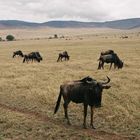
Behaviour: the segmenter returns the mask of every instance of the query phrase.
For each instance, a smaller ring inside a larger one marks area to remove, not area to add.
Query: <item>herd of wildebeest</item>
[[[108,50],[104,52],[101,52],[100,56],[98,60],[99,62],[98,69],[102,69],[100,68],[104,69],[104,63],[110,63],[110,69],[111,69],[113,62],[114,64],[114,68],[118,67],[116,68],[121,69],[123,67],[123,63],[121,59],[118,56],[113,50]],[[43,60],[43,59],[39,52],[32,52],[26,55],[25,53],[25,56],[21,50],[19,50],[14,52],[13,53],[13,59],[16,56],[20,56],[24,58],[23,61],[23,63],[26,62],[28,63],[29,61],[33,61],[31,62],[35,61],[39,62]],[[70,56],[69,56],[67,51],[63,51],[65,52],[59,53],[58,57],[57,62],[64,60],[65,60],[65,61],[70,59]]]
[[[65,117],[67,119],[67,123],[70,125],[71,124],[69,119],[68,112],[68,106],[71,101],[77,103],[83,103],[84,107],[84,118],[83,125],[85,129],[86,127],[86,122],[87,110],[88,106],[90,106],[91,112],[91,118],[90,125],[94,130],[95,128],[93,124],[93,112],[95,108],[101,107],[102,95],[103,88],[104,89],[109,89],[111,86],[107,84],[110,82],[110,79],[107,75],[107,81],[103,82],[100,82],[93,78],[89,76],[87,76],[82,79],[68,82],[63,83],[65,84],[60,85],[60,91],[56,104],[54,111],[54,115],[58,110],[60,105],[62,95],[65,103],[63,104]],[[101,53],[98,60],[99,61],[98,68],[99,69],[104,69],[104,63],[110,63],[110,70],[112,66],[112,64],[114,64],[114,68],[118,68],[119,69],[123,68],[123,62],[113,50],[108,50],[106,51]],[[23,57],[23,64],[26,60],[27,64],[30,60],[31,62],[35,61],[39,62],[43,60],[43,59],[39,52],[32,52],[27,55],[24,55],[20,49],[19,51],[17,51],[13,52],[13,58],[17,55]],[[70,59],[70,56],[69,56],[67,51],[63,51],[65,52],[59,53],[58,57],[57,62],[65,60],[66,61]]]

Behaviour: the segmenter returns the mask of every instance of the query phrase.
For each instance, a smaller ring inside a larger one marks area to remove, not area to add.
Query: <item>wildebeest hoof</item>
[[[87,126],[85,125],[82,126],[84,127],[82,128],[87,129]]]
[[[92,124],[91,127],[92,129],[96,129]]]

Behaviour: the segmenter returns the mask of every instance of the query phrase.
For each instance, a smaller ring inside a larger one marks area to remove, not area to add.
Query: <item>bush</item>
[[[2,37],[0,37],[0,41],[2,41]]]
[[[16,38],[12,35],[7,35],[6,38],[7,41],[12,41]]]

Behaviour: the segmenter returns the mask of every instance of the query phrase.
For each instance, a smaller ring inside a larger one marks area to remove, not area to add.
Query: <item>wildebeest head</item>
[[[124,63],[120,60],[118,63],[118,69],[124,68],[123,67]]]
[[[39,61],[43,60],[43,59],[39,52],[35,52],[36,56],[41,60]]]
[[[70,56],[68,54],[67,59],[70,60]]]
[[[87,80],[88,78],[87,83],[92,85],[89,87],[89,95],[86,97],[89,98],[88,101],[92,100],[91,101],[91,105],[94,105],[96,107],[101,107],[102,95],[103,88],[104,89],[108,89],[112,86],[108,85],[106,85],[110,82],[110,78],[108,76],[107,79],[108,79],[107,82],[98,82],[95,80],[91,80],[88,76]],[[92,102],[93,101],[95,102]]]

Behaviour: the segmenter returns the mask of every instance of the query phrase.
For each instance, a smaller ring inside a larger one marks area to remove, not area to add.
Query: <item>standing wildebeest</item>
[[[17,55],[23,57],[24,56],[21,50],[19,50],[14,52],[13,53],[13,58]]]
[[[120,61],[120,59],[116,53],[111,53],[113,54],[102,55],[100,56],[99,61],[98,69],[102,69],[100,68],[104,69],[104,63],[112,63],[110,65],[110,69],[111,69],[113,62],[114,64],[114,68],[118,67],[118,69],[122,68],[123,67],[123,63],[121,59]]]
[[[67,120],[68,124],[70,124],[70,122],[67,111],[68,107],[68,104],[72,101],[76,103],[83,103],[84,107],[84,118],[83,125],[85,129],[86,127],[86,122],[87,110],[88,104],[91,108],[91,120],[90,124],[92,128],[94,128],[93,123],[93,109],[96,107],[101,107],[102,93],[103,89],[108,89],[112,86],[107,85],[110,81],[110,80],[107,76],[108,80],[107,82],[98,82],[95,80],[89,77],[86,77],[81,80],[74,81],[70,82],[67,82],[60,86],[60,91],[55,108],[54,113],[54,114],[58,111],[60,104],[61,100],[61,96],[63,96],[64,101],[63,108],[64,106],[65,117]]]
[[[67,51],[62,52],[64,53],[59,53],[59,55],[57,61],[58,63],[58,61],[62,61],[63,57],[65,61],[70,59],[68,58],[70,57],[67,52]]]
[[[32,52],[27,55],[24,55],[23,63],[26,61],[28,64],[28,61],[32,61],[33,63],[33,60],[39,62],[42,60],[43,60],[40,54],[38,53],[40,52]]]

